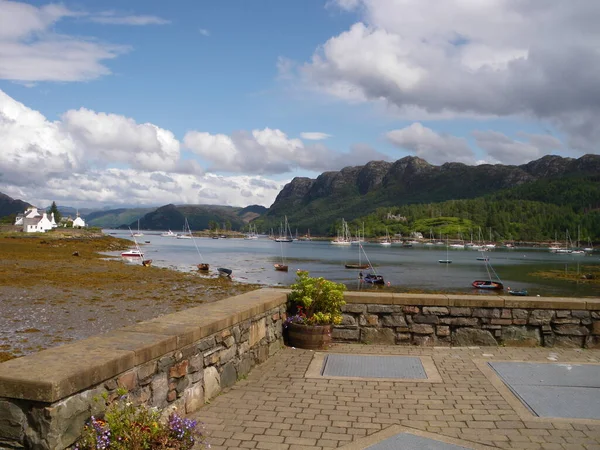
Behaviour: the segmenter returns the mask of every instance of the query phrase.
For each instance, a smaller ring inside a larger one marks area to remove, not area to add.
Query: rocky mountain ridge
[[[373,161],[363,166],[346,167],[339,171],[325,172],[315,179],[296,177],[282,189],[264,218],[278,220],[286,214],[300,227],[311,226],[307,217],[313,217],[318,212],[322,221],[332,221],[343,217],[350,219],[366,214],[378,207],[417,203],[441,202],[445,200],[474,198],[544,178],[566,177],[572,175],[596,175],[600,173],[600,155],[589,154],[576,159],[549,155],[519,166],[495,164],[472,166],[460,163],[447,163],[435,166],[420,158],[412,156],[403,158],[395,162]]]

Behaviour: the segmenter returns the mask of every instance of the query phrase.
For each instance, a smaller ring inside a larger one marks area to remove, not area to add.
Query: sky
[[[282,187],[296,176],[317,177],[320,173],[377,160],[393,161],[415,155],[435,165],[451,162],[519,165],[549,154],[571,157],[600,153],[600,2],[585,0],[179,0],[171,3],[161,0],[30,2],[0,0],[0,192],[42,207],[52,203],[81,208],[109,208],[174,204],[271,205]]]

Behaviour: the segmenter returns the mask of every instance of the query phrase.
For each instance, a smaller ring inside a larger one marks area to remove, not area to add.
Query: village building
[[[40,212],[37,207],[31,206],[23,213],[18,214],[15,220],[15,226],[21,226],[23,232],[33,233],[34,232],[45,232],[57,227],[53,214],[52,212],[49,219],[47,212]]]
[[[75,228],[83,228],[86,226],[85,222],[80,216],[78,212],[77,213],[77,217],[73,220],[72,227]]]

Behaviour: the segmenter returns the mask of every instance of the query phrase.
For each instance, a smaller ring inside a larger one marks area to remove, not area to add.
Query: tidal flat
[[[120,257],[108,257],[100,252],[120,251],[131,247],[131,241],[104,235],[101,231],[78,230],[55,231],[41,235],[25,235],[21,233],[0,233],[0,362],[150,319],[256,289],[258,285],[237,283],[225,277],[206,276],[196,272],[187,273],[161,268],[124,263]]]

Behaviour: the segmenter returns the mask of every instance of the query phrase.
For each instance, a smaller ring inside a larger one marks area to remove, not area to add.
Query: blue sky
[[[598,152],[596,144],[600,134],[595,118],[600,105],[596,97],[600,59],[594,49],[600,35],[590,18],[600,18],[600,9],[589,2],[486,2],[415,0],[176,1],[24,2],[0,0],[0,140],[5,143],[0,162],[0,192],[40,205],[53,201],[76,206],[162,205],[168,203],[271,204],[284,183],[296,176],[316,176],[322,172],[382,159],[392,161],[414,154],[437,166],[445,162],[521,164],[550,153],[573,157]]]

